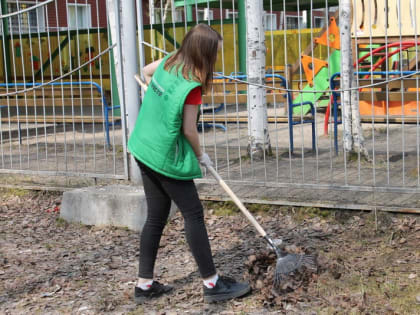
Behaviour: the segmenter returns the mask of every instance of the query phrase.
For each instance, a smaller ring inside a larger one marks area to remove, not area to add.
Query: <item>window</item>
[[[239,13],[237,11],[233,11],[228,9],[226,9],[225,14],[225,18],[227,19],[231,19],[235,18],[236,21],[239,17]]]
[[[170,22],[183,22],[183,10],[181,9],[176,9],[178,10],[174,10],[172,14],[173,14],[173,20]]]
[[[67,18],[68,28],[73,29],[86,29],[91,27],[91,8],[89,4],[72,4],[68,3],[67,6]]]
[[[172,8],[164,9],[158,8],[154,8],[154,12],[155,18],[152,24],[161,24],[163,18],[164,22],[164,23],[181,22],[183,21],[183,9],[177,9],[172,12]],[[162,12],[166,12],[163,15]]]
[[[197,20],[199,21],[203,21],[203,20],[207,21],[209,20],[213,20],[213,11],[210,9],[207,8],[203,9],[198,9],[197,12]]]
[[[14,16],[13,16],[8,19],[9,23],[9,31],[12,33],[20,33],[39,32],[45,31],[45,7],[39,7]],[[20,1],[20,2],[7,2],[8,12],[11,13],[16,12],[25,9],[29,8],[35,5],[37,3],[31,2]]]
[[[293,16],[286,16],[286,23],[287,29],[293,29],[304,28],[306,27],[305,22],[303,17]]]
[[[315,16],[314,18],[313,25],[314,28],[320,28],[324,27],[325,23],[325,18],[323,17],[319,17]]]
[[[267,30],[276,30],[277,28],[277,18],[276,14],[268,13],[264,13],[264,18],[263,16],[264,24],[264,29]]]

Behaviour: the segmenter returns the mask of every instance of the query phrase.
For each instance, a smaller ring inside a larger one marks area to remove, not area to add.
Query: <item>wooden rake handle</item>
[[[143,88],[146,93],[148,86],[143,80],[142,80],[138,74],[135,74],[134,77],[138,84]]]
[[[212,166],[207,166],[207,168],[214,177],[231,198],[245,216],[257,230],[262,237],[266,237],[267,234],[263,228],[249,211],[243,204],[235,194],[225,182]]]

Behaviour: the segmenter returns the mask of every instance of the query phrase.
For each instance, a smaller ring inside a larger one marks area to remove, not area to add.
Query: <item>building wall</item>
[[[149,4],[147,0],[143,0],[142,3],[143,19],[143,23],[144,25],[148,25],[150,24],[149,11]]]
[[[91,19],[92,27],[107,28],[106,5],[106,0],[57,0],[57,9],[54,3],[47,5],[47,10],[48,26],[53,28],[56,27],[63,28],[67,27],[67,3],[89,4],[91,8]]]

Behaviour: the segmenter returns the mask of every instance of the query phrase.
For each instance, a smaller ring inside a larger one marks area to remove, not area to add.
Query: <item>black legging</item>
[[[187,241],[198,266],[202,278],[208,278],[216,273],[204,220],[203,208],[198,196],[194,182],[191,180],[178,180],[167,177],[155,172],[137,160],[140,167],[141,171],[148,209],[146,221],[141,234],[140,245],[139,268],[139,277],[148,279],[152,279],[155,261],[163,229],[167,221],[170,210],[171,200],[173,200],[182,213],[185,222],[184,227]]]

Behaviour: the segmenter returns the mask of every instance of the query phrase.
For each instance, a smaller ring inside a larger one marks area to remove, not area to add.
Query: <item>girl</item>
[[[203,279],[204,301],[209,302],[226,300],[244,295],[250,291],[249,285],[217,274],[213,261],[204,219],[203,209],[193,179],[202,177],[200,166],[212,165],[211,158],[201,150],[197,128],[197,118],[201,101],[201,94],[207,90],[211,84],[213,71],[222,37],[208,25],[198,24],[187,33],[178,51],[148,65],[142,70],[148,86],[135,127],[129,139],[128,148],[137,161],[141,170],[148,209],[147,219],[141,233],[139,267],[139,276],[135,290],[135,299],[138,304],[150,298],[157,297],[170,291],[173,288],[153,280],[153,270],[161,236],[170,211],[171,199],[175,202],[184,217],[186,238]]]

